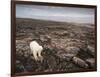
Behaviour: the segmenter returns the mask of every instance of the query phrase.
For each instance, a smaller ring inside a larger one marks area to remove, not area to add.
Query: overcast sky
[[[70,22],[75,22],[79,23],[77,22],[82,23],[92,23],[93,25],[94,21],[94,14],[95,16],[94,11],[95,13],[94,9],[90,8],[81,8],[67,7],[60,7],[48,6],[34,5],[27,5],[17,4],[16,7],[16,18],[30,18],[37,19],[50,20],[55,21]]]

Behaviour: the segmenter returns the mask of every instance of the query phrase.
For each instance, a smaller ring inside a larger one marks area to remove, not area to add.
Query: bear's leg
[[[38,55],[39,54],[35,51],[36,52],[33,52],[34,59],[37,61],[39,60]]]
[[[42,51],[39,51],[38,54],[38,56],[41,62],[43,61],[43,58],[41,54]]]

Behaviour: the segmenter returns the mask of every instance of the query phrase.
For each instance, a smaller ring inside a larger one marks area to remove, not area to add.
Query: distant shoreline
[[[42,21],[53,22],[60,23],[64,24],[62,23],[67,23],[76,25],[76,24],[80,25],[84,25],[82,24],[87,25],[93,26],[95,24],[91,23],[87,23],[75,22],[69,22],[57,21],[49,20],[39,19],[27,18],[21,18],[17,17],[16,19],[20,19],[29,20],[33,21],[34,20],[38,21]]]

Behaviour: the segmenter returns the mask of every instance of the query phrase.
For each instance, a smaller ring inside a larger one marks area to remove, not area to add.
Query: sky
[[[35,5],[31,5],[17,4],[16,7],[16,18],[27,18],[36,19],[49,20],[63,22],[68,22],[83,23],[89,23],[94,24],[94,20],[95,12],[93,8],[83,8],[69,7],[64,7],[56,6],[58,7],[54,6],[49,6]]]

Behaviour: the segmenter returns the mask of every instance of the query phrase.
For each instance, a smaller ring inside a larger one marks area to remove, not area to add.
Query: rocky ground
[[[80,71],[84,69],[84,70],[89,69],[95,69],[95,48],[95,35],[94,31],[95,26],[91,24],[85,24],[71,23],[67,23],[48,21],[39,20],[25,19],[21,19],[17,18],[16,21],[16,73],[27,72],[45,72],[62,71],[67,72],[76,71]],[[42,53],[43,58],[43,62],[35,61],[31,52],[30,51],[29,44],[32,40],[36,40],[39,44],[43,46],[44,49]],[[51,42],[47,41],[48,40],[47,37],[49,37]]]

